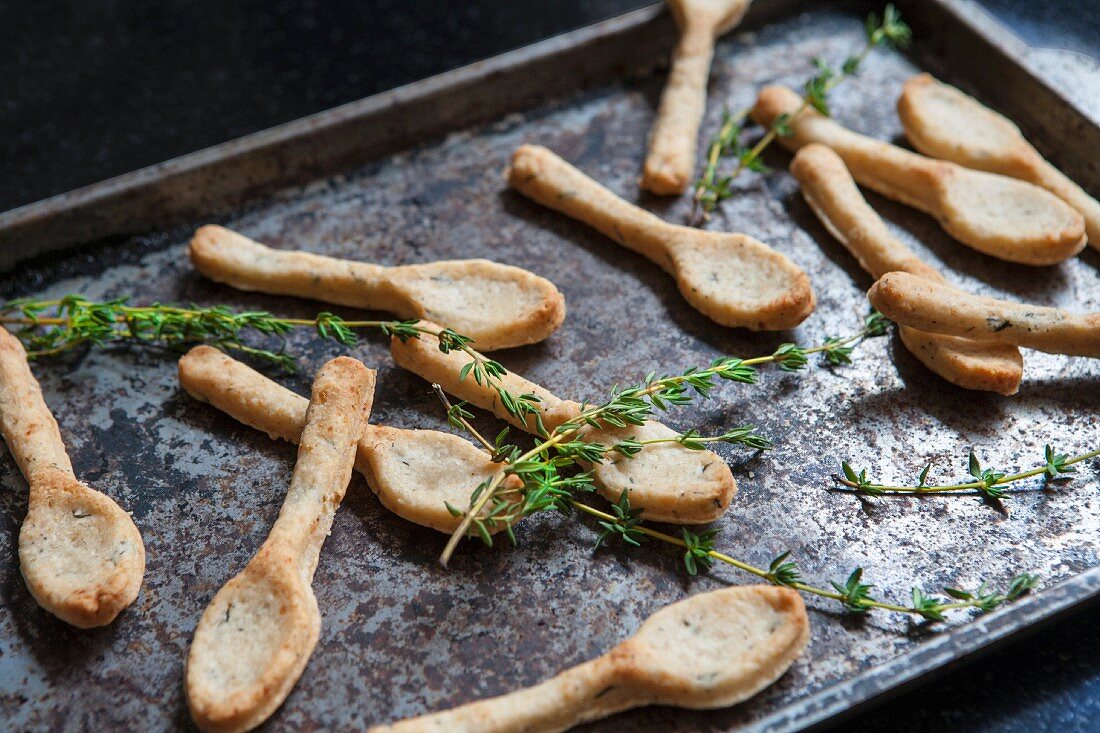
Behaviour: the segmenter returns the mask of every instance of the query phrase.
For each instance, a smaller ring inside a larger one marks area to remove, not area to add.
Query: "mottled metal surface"
[[[788,155],[775,149],[766,158],[779,173],[746,179],[710,226],[747,232],[786,253],[809,272],[820,302],[816,313],[792,334],[757,334],[721,329],[687,306],[667,274],[612,242],[503,188],[500,172],[520,142],[545,144],[629,199],[638,200],[636,178],[662,77],[658,74],[566,99],[256,204],[223,222],[265,242],[390,264],[479,255],[525,267],[559,284],[570,311],[562,331],[543,344],[498,354],[503,364],[569,398],[597,400],[614,384],[710,361],[719,354],[759,355],[790,339],[809,345],[859,327],[870,281],[816,223],[785,171]],[[971,445],[989,466],[1031,467],[1048,441],[1068,453],[1094,448],[1100,399],[1098,362],[1028,352],[1022,394],[1010,399],[959,391],[929,374],[891,337],[866,344],[853,366],[791,375],[766,370],[758,386],[723,386],[710,401],[679,411],[667,422],[708,431],[752,421],[778,444],[767,456],[721,447],[742,489],[720,526],[722,549],[759,565],[790,548],[810,580],[826,583],[860,564],[879,592],[903,601],[909,586],[1002,584],[1018,571],[1037,572],[1047,587],[1097,566],[1100,501],[1096,467],[1087,465],[1065,489],[1018,493],[998,508],[971,497],[862,500],[829,491],[829,476],[845,457],[885,480],[902,480],[932,460],[937,481],[961,475]],[[15,539],[26,501],[26,485],[6,453],[0,461],[0,594],[0,712],[10,729],[176,729],[188,726],[181,685],[183,661],[194,625],[215,591],[248,561],[276,517],[295,453],[180,393],[170,355],[117,348],[35,366],[81,477],[131,508],[149,551],[145,584],[135,605],[107,629],[75,632],[36,607],[17,572]],[[656,609],[687,594],[749,579],[729,568],[689,582],[677,553],[662,546],[593,552],[592,524],[548,514],[521,525],[519,548],[465,546],[448,572],[435,564],[444,537],[389,515],[356,477],[324,548],[314,585],[324,620],[321,641],[300,682],[267,726],[273,731],[349,728],[444,707],[532,683],[608,649]],[[1004,634],[1096,589],[1080,583],[970,627],[962,616],[945,630],[883,613],[853,620],[811,597],[814,643],[789,673],[761,696],[727,711],[693,712],[656,708],[624,714],[586,729],[606,731],[730,731],[766,721],[788,729],[838,711],[844,698],[804,705],[816,694],[843,689],[853,702],[976,647],[976,636]],[[4,295],[77,293],[263,308],[289,316],[308,316],[325,307],[313,303],[239,293],[204,281],[190,270],[183,249],[189,230],[176,229],[29,264],[0,282]],[[837,61],[862,42],[859,18],[837,10],[816,9],[722,41],[716,62],[706,129],[715,128],[723,105],[743,107],[762,83],[800,83],[814,54]],[[1093,250],[1073,262],[1041,271],[997,262],[956,245],[928,218],[872,195],[869,199],[911,246],[970,290],[1081,309],[1100,310],[1100,259]],[[836,117],[857,130],[890,140],[901,134],[892,103],[914,62],[880,52],[870,59],[863,74],[834,92]],[[386,425],[447,429],[427,384],[393,367],[383,340],[370,335],[353,353],[380,372],[372,420]],[[303,374],[286,382],[305,393],[309,374],[340,349],[299,333],[290,342],[302,355]],[[687,205],[645,197],[642,203],[672,220],[683,220]],[[922,656],[912,665],[895,661],[912,652]]]

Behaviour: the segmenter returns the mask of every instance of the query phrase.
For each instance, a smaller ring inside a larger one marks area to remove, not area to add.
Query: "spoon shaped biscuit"
[[[681,32],[679,40],[673,54],[668,80],[662,94],[656,120],[650,133],[649,146],[641,184],[643,188],[660,195],[675,195],[683,192],[693,177],[698,131],[705,111],[707,85],[716,38],[738,26],[748,8],[751,0],[667,0],[667,4]]]
[[[185,690],[192,719],[201,730],[227,733],[250,730],[266,720],[285,699],[304,670],[319,637],[321,619],[311,584],[322,546],[349,481],[357,445],[371,408],[375,373],[354,359],[339,356],[322,367],[315,379],[291,483],[284,504],[270,534],[248,565],[216,594],[197,625],[185,668]]]
[[[990,343],[1014,345],[1051,353],[1100,358],[1100,313],[1076,314],[1057,308],[1014,302],[974,295],[940,282],[933,282],[901,272],[884,274],[867,293],[872,305],[894,321],[928,331],[959,336]]]
[[[56,421],[44,401],[40,387],[30,370],[21,342],[0,326],[0,431],[29,485],[29,507],[18,537],[20,568],[28,589],[38,605],[78,629],[105,626],[134,601],[140,589],[145,567],[145,551],[142,539],[130,516],[110,498],[80,482],[75,476]]]
[[[748,699],[777,680],[803,651],[810,639],[809,623],[801,596],[791,589],[766,586],[739,586],[703,593],[667,606],[650,616],[632,637],[618,644],[607,654],[567,670],[534,687],[440,712],[368,729],[372,733],[555,733],[629,709],[654,704],[700,709],[726,708]]]
[[[828,231],[852,253],[866,272],[876,279],[890,271],[903,271],[939,282],[943,282],[943,276],[921,260],[891,233],[884,222],[863,198],[839,156],[830,148],[814,143],[798,150],[790,166],[791,173],[799,181],[804,198]],[[968,389],[992,391],[1007,395],[1017,393],[1022,378],[1023,362],[1019,350],[1013,346],[992,344],[917,330],[907,326],[899,326],[899,336],[910,352],[930,369],[952,383]]]
[[[444,324],[475,340],[479,347],[488,351],[542,342],[561,326],[565,316],[565,299],[552,283],[523,269],[479,259],[447,261],[390,267],[333,258],[297,251],[274,250],[221,226],[206,225],[197,230],[190,244],[190,257],[197,270],[209,278],[243,290],[301,297],[351,307],[392,312],[402,318],[426,318]]]
[[[883,195],[932,215],[949,235],[976,250],[1004,260],[1031,265],[1051,265],[1080,253],[1086,242],[1084,221],[1078,212],[1049,191],[1016,179],[973,170],[947,162],[935,160],[848,130],[809,107],[790,120],[791,135],[777,138],[792,151],[816,141],[837,151],[856,181]],[[789,88],[772,86],[761,91],[751,114],[756,122],[769,128],[780,115],[795,115],[803,100]]]
[[[695,308],[722,326],[743,327],[753,330],[783,330],[799,325],[812,311],[816,301],[806,273],[785,256],[745,234],[713,232],[669,224],[650,213],[629,204],[545,148],[525,144],[515,151],[507,176],[509,184],[530,199],[590,225],[619,244],[643,255],[674,276],[685,299]]]
[[[467,506],[472,492],[501,466],[490,461],[487,454],[457,435],[431,430],[410,430],[367,424],[357,447],[355,467],[365,478],[383,506],[406,520],[450,534],[457,528],[461,520],[447,510],[446,505]],[[241,362],[212,347],[201,345],[193,348],[178,361],[179,381],[184,390],[200,401],[209,403],[238,421],[267,433],[272,438],[298,444],[305,423],[308,400],[273,381]],[[507,485],[518,488],[520,480],[511,475],[506,480]],[[492,532],[503,530],[502,526],[493,523]]]
[[[897,107],[907,138],[918,151],[933,158],[950,161],[966,167],[1021,179],[1051,191],[1079,212],[1084,218],[1089,244],[1100,249],[1100,203],[1043,158],[1025,138],[1013,122],[952,86],[943,83],[923,72],[906,81]]]
[[[720,456],[708,450],[691,450],[676,442],[649,444],[632,458],[616,455],[590,467],[600,493],[611,501],[616,501],[624,491],[628,492],[632,506],[643,509],[648,520],[685,524],[709,523],[724,513],[736,492],[736,484],[729,468]],[[391,340],[391,353],[399,365],[442,387],[446,391],[536,435],[535,425],[519,421],[505,410],[495,389],[487,385],[478,385],[472,377],[463,378],[460,373],[470,357],[462,352],[442,353],[431,338],[402,340],[394,336]],[[501,379],[505,388],[514,395],[533,394],[539,397],[539,410],[546,429],[551,431],[576,417],[583,409],[579,403],[560,399],[541,387],[510,372]],[[659,422],[651,420],[640,426],[599,430],[587,427],[582,430],[586,440],[608,445],[630,437],[642,441],[674,437],[676,433]]]

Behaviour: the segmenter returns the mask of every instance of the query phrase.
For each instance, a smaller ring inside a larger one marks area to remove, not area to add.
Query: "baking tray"
[[[719,354],[762,355],[788,339],[808,344],[859,328],[869,280],[817,224],[784,171],[789,155],[770,150],[771,177],[746,177],[709,226],[747,232],[785,252],[809,272],[820,301],[816,313],[793,333],[762,334],[719,328],[686,305],[669,276],[584,227],[521,198],[502,184],[501,172],[516,145],[534,141],[552,148],[614,190],[674,221],[685,219],[688,202],[639,197],[636,182],[674,31],[662,8],[655,6],[325,113],[0,215],[3,297],[63,294],[218,304],[308,317],[325,305],[232,291],[199,278],[186,262],[184,246],[194,225],[214,219],[269,243],[390,264],[479,255],[526,267],[558,283],[570,307],[564,328],[543,344],[497,354],[504,364],[569,398],[597,400],[614,384],[710,361]],[[840,459],[848,458],[885,480],[901,479],[933,460],[935,478],[959,476],[971,445],[988,465],[1031,466],[1047,441],[1070,453],[1094,448],[1100,397],[1097,362],[1028,352],[1025,387],[1014,399],[959,391],[928,373],[892,337],[861,346],[855,365],[790,374],[764,370],[760,386],[723,386],[713,399],[675,413],[670,424],[707,430],[752,421],[778,445],[764,456],[723,447],[741,489],[720,527],[720,546],[759,565],[790,548],[808,578],[823,583],[862,565],[869,580],[901,601],[910,586],[1002,584],[1020,570],[1039,573],[1044,589],[999,612],[935,627],[887,613],[852,619],[821,599],[807,598],[815,637],[807,653],[775,686],[740,706],[710,713],[651,708],[620,715],[584,730],[619,731],[793,730],[824,724],[1100,596],[1098,474],[1087,464],[1065,489],[1022,491],[997,507],[972,498],[861,499],[827,490]],[[106,629],[76,632],[37,608],[18,575],[15,539],[26,501],[26,486],[8,455],[0,459],[0,685],[0,714],[10,730],[177,729],[189,725],[180,680],[193,627],[215,591],[249,560],[278,513],[295,453],[180,393],[172,354],[113,347],[35,366],[81,476],[131,508],[149,551],[144,588],[134,606]],[[324,619],[321,640],[300,682],[267,726],[273,731],[348,728],[449,706],[532,683],[608,649],[666,602],[749,578],[725,567],[690,581],[671,547],[593,551],[593,525],[553,514],[524,521],[518,548],[466,545],[446,572],[436,562],[444,537],[389,515],[356,477],[325,545],[314,585]],[[1096,192],[1100,129],[1027,69],[1026,49],[970,4],[941,0],[898,2],[917,39],[907,56],[875,52],[860,75],[833,92],[836,117],[880,139],[900,138],[893,102],[905,77],[925,67],[1011,114],[1051,160]],[[773,2],[757,2],[740,30],[719,42],[704,130],[716,129],[723,106],[743,107],[766,82],[801,83],[815,54],[837,62],[862,43],[862,16],[877,5]],[[1100,308],[1100,274],[1095,250],[1054,268],[1030,269],[995,261],[954,244],[928,218],[871,194],[870,201],[917,251],[974,291],[1092,310]],[[380,370],[373,421],[403,427],[448,428],[426,383],[392,366],[384,340],[370,334],[352,353]],[[341,349],[297,333],[289,343],[302,357],[302,375],[279,378],[304,393],[313,370]]]

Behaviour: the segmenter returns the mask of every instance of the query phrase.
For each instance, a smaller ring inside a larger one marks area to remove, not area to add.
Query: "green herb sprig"
[[[733,195],[732,183],[745,171],[768,172],[761,160],[762,153],[777,137],[792,135],[790,123],[811,106],[828,117],[831,112],[828,102],[828,93],[845,80],[856,73],[871,51],[878,47],[905,48],[911,39],[911,30],[891,3],[885,7],[881,21],[874,12],[869,15],[865,23],[866,39],[864,47],[857,53],[845,59],[838,71],[819,58],[812,59],[817,73],[804,83],[802,101],[794,114],[783,114],[776,118],[763,136],[750,148],[740,142],[750,109],[742,110],[735,114],[724,111],[722,125],[710,142],[703,172],[696,181],[691,220],[700,225],[707,220],[719,203]],[[719,175],[720,160],[732,156],[737,162],[727,175]]]
[[[503,530],[514,543],[513,525],[527,515],[550,509],[568,512],[575,493],[593,491],[593,477],[587,470],[568,476],[561,474],[564,468],[599,462],[613,452],[630,458],[647,444],[674,441],[692,449],[703,449],[709,442],[727,442],[763,450],[771,445],[750,426],[743,426],[706,439],[693,430],[660,440],[638,441],[629,439],[606,445],[584,440],[584,428],[600,430],[643,424],[656,413],[691,403],[696,397],[707,398],[719,380],[752,385],[758,381],[757,367],[769,363],[791,371],[806,367],[810,355],[821,354],[827,363],[842,364],[849,360],[853,349],[864,340],[886,334],[890,321],[873,311],[859,332],[844,338],[831,337],[819,346],[804,348],[784,343],[770,355],[749,359],[725,357],[714,360],[707,368],[691,368],[678,375],[659,376],[651,371],[640,385],[614,389],[606,403],[584,406],[577,416],[548,432],[539,420],[537,424],[540,441],[528,451],[509,443],[507,428],[491,443],[468,424],[467,415],[457,411],[448,401],[444,403],[453,422],[472,434],[502,466],[474,490],[466,510],[448,506],[453,515],[462,519],[441,553],[440,562],[446,567],[462,538],[474,535],[491,547],[493,530]],[[538,407],[534,400],[524,406],[502,400],[506,410],[515,418],[530,421],[531,415],[527,410]],[[505,485],[508,476],[519,477],[522,487]]]
[[[913,615],[935,622],[945,622],[949,611],[972,609],[985,613],[1016,600],[1037,586],[1039,578],[1032,574],[1024,573],[1013,577],[1004,591],[992,591],[985,582],[976,590],[970,591],[949,587],[943,588],[944,597],[929,594],[918,587],[910,588],[911,604],[893,603],[875,598],[872,593],[875,586],[864,581],[863,568],[856,568],[842,581],[832,581],[829,588],[815,586],[804,581],[800,570],[787,551],[774,558],[767,569],[758,567],[715,549],[716,529],[695,533],[683,528],[681,538],[644,526],[640,511],[631,508],[625,494],[615,506],[614,515],[576,501],[571,502],[572,508],[596,518],[603,530],[597,542],[597,548],[609,537],[623,536],[624,546],[638,547],[646,539],[652,539],[681,548],[684,552],[684,563],[688,573],[693,576],[701,570],[709,570],[715,561],[732,566],[774,585],[789,587],[800,592],[837,601],[846,612],[861,615],[875,609]]]
[[[471,347],[472,339],[445,328],[425,327],[415,320],[346,320],[330,312],[322,312],[312,319],[281,318],[264,311],[234,311],[225,306],[201,307],[194,304],[188,307],[156,303],[146,306],[131,306],[127,298],[94,302],[78,295],[67,295],[60,299],[46,300],[20,299],[0,305],[0,323],[11,328],[24,344],[31,359],[54,356],[85,346],[100,346],[115,342],[151,345],[177,349],[200,343],[243,354],[290,371],[295,370],[295,357],[286,351],[286,335],[297,328],[313,329],[320,338],[336,341],[346,346],[356,346],[358,339],[356,331],[373,330],[405,340],[423,335],[434,337],[442,351],[464,351],[472,360],[463,370],[481,381],[502,376],[506,372],[499,363],[481,356]],[[276,349],[264,348],[247,343],[250,337],[274,338],[280,343]]]
[[[1070,479],[1077,470],[1076,464],[1100,457],[1100,449],[1072,456],[1057,452],[1053,445],[1047,444],[1044,449],[1043,464],[1027,470],[1011,473],[983,467],[973,450],[969,453],[968,472],[972,480],[937,485],[929,483],[928,477],[933,464],[926,464],[919,474],[916,482],[910,485],[889,485],[875,482],[868,477],[867,471],[853,468],[848,461],[841,461],[841,474],[833,477],[835,482],[846,490],[870,496],[897,495],[926,495],[971,493],[990,499],[1003,499],[1011,493],[1006,486],[1029,479],[1042,476],[1047,483]]]

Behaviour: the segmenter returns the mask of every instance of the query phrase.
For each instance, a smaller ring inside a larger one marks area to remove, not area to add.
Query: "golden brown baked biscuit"
[[[787,257],[745,234],[711,232],[667,223],[652,214],[626,202],[542,146],[524,145],[515,151],[507,177],[510,185],[532,200],[586,223],[621,245],[642,254],[676,278],[681,293],[692,306],[721,325],[756,330],[783,330],[799,325],[812,311],[816,301],[807,275]]]
[[[840,157],[831,149],[814,142],[798,151],[789,168],[800,184],[804,198],[828,231],[854,255],[864,269],[876,279],[890,271],[903,271],[937,281],[944,280],[941,274],[918,259],[916,255],[892,235],[884,222],[863,198]],[[954,384],[968,389],[992,391],[1008,395],[1018,392],[1023,370],[1023,361],[1018,349],[1009,345],[990,344],[916,330],[907,326],[899,326],[899,336],[908,349],[931,370]]]
[[[811,635],[802,598],[791,589],[768,586],[741,586],[700,594],[667,606],[649,617],[634,635],[600,657],[567,670],[534,687],[444,711],[370,729],[370,733],[554,733],[628,709],[654,704],[700,709],[726,708],[755,695],[778,679],[804,650]]]
[[[136,599],[145,570],[145,551],[142,539],[130,516],[110,498],[80,482],[75,476],[56,421],[45,403],[39,385],[30,370],[21,342],[0,326],[0,431],[29,485],[28,511],[18,537],[20,568],[28,589],[38,605],[74,627],[88,628],[106,625]]]
[[[369,415],[374,389],[374,372],[352,358],[339,357],[325,364],[316,376],[300,442],[297,461],[283,507],[267,539],[246,567],[216,594],[197,625],[185,668],[185,689],[192,718],[200,730],[227,733],[250,730],[265,721],[285,699],[301,675],[318,640],[321,619],[311,584],[321,549],[350,479],[357,444]]]
[[[403,318],[426,318],[445,325],[474,340],[486,352],[543,341],[561,326],[565,316],[565,298],[551,282],[522,269],[480,259],[447,261],[392,267],[337,259],[304,252],[275,250],[218,225],[206,225],[197,230],[190,244],[190,255],[195,268],[211,279],[244,290],[301,297],[358,308],[389,311]]]
[[[1100,358],[1100,313],[1074,314],[1061,309],[1008,301],[969,294],[944,283],[936,283],[901,272],[885,274],[869,291],[868,296],[874,306],[891,319],[927,331],[967,337],[976,341],[1014,345],[1052,353]]]
[[[1086,244],[1084,221],[1078,212],[1048,191],[1017,179],[972,170],[947,162],[934,160],[848,130],[809,107],[788,123],[793,135],[778,137],[780,142],[793,151],[814,142],[829,146],[841,156],[855,180],[883,195],[933,215],[949,235],[978,251],[1009,261],[1033,265],[1050,265],[1076,255]],[[801,97],[786,87],[768,87],[761,91],[751,114],[755,122],[769,127],[781,114],[794,115],[802,104]]]
[[[736,484],[728,466],[719,456],[708,450],[691,450],[675,442],[647,445],[631,459],[614,453],[601,463],[590,466],[599,491],[607,500],[616,501],[625,490],[633,507],[642,508],[646,519],[683,524],[709,523],[724,514],[736,492]],[[523,429],[536,433],[533,425],[523,423],[505,410],[495,389],[488,385],[478,385],[472,377],[461,378],[461,370],[470,360],[464,352],[442,353],[429,337],[403,342],[395,336],[391,341],[391,353],[397,363],[463,400],[487,410]],[[543,388],[513,373],[508,373],[503,380],[506,389],[514,395],[533,394],[540,398],[539,411],[546,429],[551,430],[577,416],[583,408],[580,404],[558,398]],[[587,441],[609,445],[627,438],[642,440],[669,438],[677,434],[659,422],[651,420],[640,426],[600,430],[587,427],[581,431]]]
[[[680,31],[680,37],[673,54],[668,80],[662,94],[657,116],[649,137],[649,148],[644,167],[642,187],[658,195],[675,195],[683,192],[693,177],[698,131],[705,111],[707,83],[714,51],[715,38],[738,26],[748,8],[751,0],[666,0]]]
[[[474,490],[500,468],[487,454],[457,435],[430,430],[410,430],[367,424],[358,445],[355,465],[384,507],[407,520],[451,535],[462,521],[450,513],[445,506],[466,507]],[[238,421],[267,433],[272,438],[298,443],[305,421],[308,399],[294,393],[244,364],[210,346],[196,346],[179,360],[178,369],[181,387],[196,399],[209,403]],[[516,476],[510,476],[504,481],[507,488],[517,488],[522,484]],[[489,523],[491,533],[504,530],[500,523]]]
[[[1064,200],[1084,217],[1088,241],[1095,247],[1100,248],[1100,203],[1043,158],[1025,138],[1014,123],[954,87],[939,81],[923,72],[907,80],[897,106],[907,139],[923,154],[970,168],[987,171],[1027,181],[1050,191]]]

